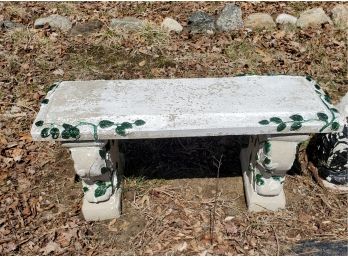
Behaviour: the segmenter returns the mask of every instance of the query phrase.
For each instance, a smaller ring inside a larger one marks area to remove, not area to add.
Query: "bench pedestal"
[[[120,154],[118,150],[118,142],[115,140],[108,140],[110,141],[71,143],[64,143],[63,146],[68,147],[71,153],[72,158],[74,162],[75,173],[81,177],[84,195],[82,210],[85,219],[89,221],[93,221],[117,218],[121,215],[121,189],[120,185],[122,168]]]
[[[46,96],[41,102],[40,110],[34,121],[31,131],[33,140],[44,141],[61,141],[71,152],[76,172],[82,179],[84,195],[83,214],[87,220],[98,220],[118,217],[120,213],[120,173],[122,169],[116,140],[135,139],[194,137],[219,136],[250,136],[249,146],[241,152],[241,157],[247,202],[251,211],[280,209],[285,207],[285,199],[283,187],[286,171],[290,169],[295,158],[297,143],[307,139],[307,134],[340,132],[344,124],[337,109],[332,105],[329,97],[311,77],[279,75],[275,76],[252,76],[244,76],[216,78],[116,80],[62,81],[51,86]]]
[[[283,189],[283,185],[286,173],[292,166],[295,159],[298,142],[299,143],[306,140],[309,137],[305,135],[289,136],[272,136],[261,135],[257,136],[250,136],[249,143],[247,148],[242,149],[240,158],[243,174],[244,185],[247,203],[249,211],[253,211],[276,210],[285,208],[285,195]]]

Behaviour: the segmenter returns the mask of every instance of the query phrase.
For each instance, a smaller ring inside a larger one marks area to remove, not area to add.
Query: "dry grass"
[[[123,215],[118,221],[84,222],[80,208],[82,191],[79,183],[75,183],[72,162],[67,151],[58,144],[32,142],[29,136],[31,124],[39,108],[39,102],[52,82],[59,80],[90,79],[125,79],[181,77],[217,77],[248,73],[262,74],[275,73],[310,75],[318,81],[335,102],[347,92],[346,35],[344,31],[329,27],[318,30],[303,30],[295,29],[252,32],[219,33],[213,36],[199,35],[191,36],[185,31],[179,35],[165,33],[152,25],[137,33],[121,33],[106,27],[112,17],[135,16],[159,24],[165,16],[175,17],[184,24],[192,10],[203,9],[212,14],[219,11],[224,3],[219,2],[171,3],[97,3],[7,3],[2,7],[4,17],[24,24],[30,29],[0,32],[0,250],[4,254],[46,254],[50,242],[58,243],[52,254],[90,255],[105,254],[164,254],[264,255],[291,254],[293,245],[303,240],[313,239],[322,240],[347,239],[347,195],[324,191],[309,176],[289,175],[284,186],[289,206],[286,210],[273,213],[267,212],[253,214],[246,212],[238,159],[238,143],[229,148],[217,138],[127,142],[123,147],[128,165],[124,184]],[[106,25],[98,32],[81,37],[63,33],[48,28],[33,30],[32,24],[35,17],[53,13],[66,14],[75,22],[99,18]],[[245,15],[254,12],[267,11],[273,15],[282,12],[296,13],[302,10],[304,3],[241,3]],[[215,188],[216,168],[213,164],[214,155],[217,159],[223,153],[223,158],[218,193]],[[215,232],[212,240],[210,232],[212,209],[215,204]],[[334,3],[305,3],[305,7],[322,5],[327,12]],[[22,154],[19,161],[14,160],[15,155]],[[20,108],[15,112],[10,112],[13,106]],[[64,73],[53,73],[60,68]]]

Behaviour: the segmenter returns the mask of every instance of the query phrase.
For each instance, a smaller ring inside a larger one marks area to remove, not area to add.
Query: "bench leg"
[[[249,211],[259,211],[284,209],[286,201],[283,189],[283,185],[286,173],[292,166],[296,155],[297,145],[301,142],[306,140],[309,137],[305,135],[295,136],[262,136],[251,136],[249,139],[249,144],[247,148],[242,149],[240,158],[242,167],[245,192]]]
[[[121,212],[121,189],[120,185],[121,179],[121,172],[122,168],[120,155],[118,149],[118,142],[114,140],[103,142],[92,142],[70,143],[64,143],[63,145],[69,148],[74,163],[74,167],[77,175],[81,176],[84,195],[82,208],[82,212],[86,220],[90,221],[105,220],[119,217]]]

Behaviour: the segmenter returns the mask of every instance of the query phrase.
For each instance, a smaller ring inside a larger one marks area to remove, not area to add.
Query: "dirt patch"
[[[329,26],[318,29],[299,29],[250,32],[243,30],[232,33],[218,33],[213,36],[203,35],[191,35],[185,30],[180,34],[166,34],[151,26],[138,33],[121,33],[107,27],[111,18],[131,16],[160,24],[165,16],[174,17],[186,27],[188,15],[201,9],[216,16],[224,6],[224,2],[187,2],[183,3],[161,2],[113,2],[63,3],[5,2],[0,8],[3,18],[25,25],[25,29],[0,32],[0,253],[11,255],[103,255],[259,255],[292,254],[292,246],[302,240],[326,240],[347,239],[347,194],[339,194],[323,190],[309,177],[296,175],[288,176],[285,183],[285,191],[288,205],[286,210],[276,212],[246,213],[238,156],[240,145],[235,143],[230,147],[219,138],[188,139],[140,142],[128,142],[124,149],[128,162],[123,187],[123,216],[117,221],[85,222],[81,214],[82,191],[80,183],[75,182],[73,166],[67,151],[58,144],[32,142],[30,135],[30,128],[48,88],[54,81],[82,79],[115,79],[219,77],[241,74],[282,74],[311,75],[336,103],[347,91],[346,32]],[[91,20],[100,20],[104,25],[100,31],[81,37],[59,32],[51,28],[33,29],[33,21],[37,18],[55,13],[66,16],[75,24]],[[328,13],[336,3],[297,3],[293,2],[265,3],[240,2],[244,17],[254,12],[268,12],[274,17],[283,12],[295,15],[307,8],[321,6]],[[215,160],[224,155],[217,191]]]

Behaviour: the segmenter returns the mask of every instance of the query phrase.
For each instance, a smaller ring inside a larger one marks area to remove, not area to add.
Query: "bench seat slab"
[[[249,76],[222,78],[130,80],[65,81],[53,86],[43,101],[31,132],[35,140],[60,140],[64,141],[79,140],[96,140],[154,138],[234,135],[245,135],[316,133],[327,133],[338,130],[343,123],[337,111],[331,103],[329,98],[313,79],[297,76]]]

